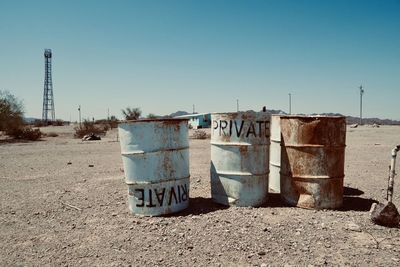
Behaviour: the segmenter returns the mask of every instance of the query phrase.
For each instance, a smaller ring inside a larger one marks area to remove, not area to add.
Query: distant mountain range
[[[25,123],[30,124],[31,124],[35,121],[40,119],[29,117],[25,117],[24,119]]]
[[[363,124],[367,124],[371,125],[375,124],[382,125],[400,125],[400,121],[396,120],[387,119],[371,118],[362,118]],[[322,113],[318,114],[316,113],[314,113],[309,115],[313,115],[332,116],[345,116],[346,118],[346,123],[351,125],[352,124],[358,124],[360,121],[359,117],[347,116],[344,115],[339,113]],[[269,113],[274,114],[288,114],[280,110],[267,110],[267,112],[272,111]],[[297,114],[300,115],[305,115],[303,114]]]
[[[400,125],[400,121],[396,120],[387,119],[371,118],[363,118],[363,124],[367,124],[392,125]],[[347,116],[345,116],[346,118],[346,123],[349,124],[354,124],[359,123],[359,117]],[[266,112],[270,114],[276,114],[287,115],[287,113],[281,110],[267,109]],[[172,113],[168,116],[173,117],[180,116],[184,115],[193,114],[185,111],[178,111],[174,113]],[[335,116],[343,116],[345,115],[338,113],[322,113],[318,114],[314,113],[309,115]],[[304,114],[295,114],[298,115],[306,115]]]
[[[400,125],[400,121],[396,120],[387,119],[371,118],[363,118],[363,124],[367,124],[392,125]],[[186,115],[193,114],[185,111],[177,111],[168,115],[160,116],[155,116],[158,118],[172,118],[174,117]],[[346,123],[349,124],[354,124],[359,123],[359,117],[347,116],[344,117],[346,117]],[[287,113],[281,110],[279,110],[267,109],[266,112],[270,114],[276,114],[287,115]],[[319,114],[314,113],[309,115],[335,116],[343,116],[345,115],[343,115],[339,113],[323,113]],[[36,118],[26,117],[24,119],[26,123],[32,123],[36,120],[40,120]],[[303,114],[296,114],[299,115],[305,115]]]
[[[189,113],[185,111],[177,111],[173,113],[172,113],[166,116],[170,117],[174,117],[188,115],[193,113]]]

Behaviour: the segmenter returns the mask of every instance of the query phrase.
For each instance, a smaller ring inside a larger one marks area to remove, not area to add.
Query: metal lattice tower
[[[45,49],[44,55],[45,61],[45,72],[44,87],[43,102],[42,121],[47,122],[51,121],[55,121],[55,114],[54,99],[53,95],[52,74],[52,68],[51,64],[52,54],[51,49]]]

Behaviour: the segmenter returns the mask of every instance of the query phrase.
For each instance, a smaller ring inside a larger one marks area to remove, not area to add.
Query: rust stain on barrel
[[[343,201],[343,188],[345,149],[346,126],[344,117],[310,116],[283,116],[281,119],[282,147],[281,156],[281,196],[288,204],[305,208],[325,209],[334,209],[340,207]]]

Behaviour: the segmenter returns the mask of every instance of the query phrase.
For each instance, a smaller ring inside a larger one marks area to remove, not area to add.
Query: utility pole
[[[239,112],[239,100],[237,99],[236,103],[237,101],[237,112]]]
[[[291,115],[291,93],[287,94],[289,95],[289,115]]]
[[[80,104],[78,109],[79,113],[79,126],[81,129],[81,106]]]
[[[195,105],[193,103],[193,110],[192,114],[195,114]]]
[[[359,88],[360,90],[360,123],[359,121],[360,125],[362,125],[362,97],[364,93],[364,90],[361,84]]]

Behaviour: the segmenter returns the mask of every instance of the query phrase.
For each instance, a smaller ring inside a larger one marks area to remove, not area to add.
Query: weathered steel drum
[[[281,115],[271,115],[271,137],[269,166],[270,170],[269,177],[269,186],[270,192],[280,193],[280,178],[281,144],[281,140],[280,119]]]
[[[345,117],[309,116],[283,116],[281,119],[282,146],[281,155],[281,198],[290,205],[306,208],[319,209],[332,209],[339,208],[343,202],[343,188],[344,170],[345,150],[346,128]]]
[[[236,113],[214,113],[210,116],[212,121],[211,138],[211,193],[213,201],[221,204],[235,206],[259,206],[266,201],[268,194],[268,181],[269,165],[267,164],[269,156],[270,130],[270,115],[265,113],[247,112],[240,112]]]
[[[123,164],[125,176],[125,181],[128,186],[128,198],[129,208],[134,214],[141,215],[154,216],[172,213],[180,211],[188,207],[189,203],[189,156],[188,125],[186,119],[166,119],[164,120],[148,120],[130,121],[118,124],[118,126]]]

